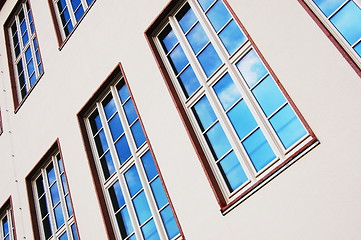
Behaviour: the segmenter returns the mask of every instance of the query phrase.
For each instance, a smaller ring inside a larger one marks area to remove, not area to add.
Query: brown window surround
[[[93,1],[85,10],[83,15],[82,16],[76,23],[73,27],[73,28],[67,37],[62,37],[61,28],[60,30],[61,24],[58,20],[56,10],[53,8],[55,7],[53,1],[54,0],[48,0],[48,4],[51,14],[56,35],[58,42],[58,47],[60,51],[68,41],[85,17],[94,4],[95,4],[96,0]]]
[[[70,188],[71,188],[68,181],[66,171],[64,164],[64,160],[63,158],[59,139],[56,140],[43,156],[41,158],[34,168],[33,168],[25,178],[29,204],[30,213],[33,231],[34,239],[38,240],[42,239],[40,233],[41,235],[41,231],[39,228],[39,223],[37,213],[37,207],[35,201],[35,193],[33,189],[33,184],[34,178],[38,175],[40,170],[49,162],[55,153],[59,154],[62,161],[64,172],[65,179],[67,183],[69,198],[70,196],[70,203],[72,210],[72,216],[73,216],[77,234],[79,239],[80,239],[79,233],[77,225],[75,210],[74,211],[72,200]],[[68,220],[64,220],[65,222]]]
[[[139,118],[140,124],[144,132],[147,144],[148,144],[150,153],[151,153],[156,167],[167,197],[181,236],[181,239],[185,239],[184,235],[177,216],[170,198],[161,173],[156,159],[153,152],[148,136],[144,129],[143,123],[134,99],[122,66],[120,62],[110,74],[106,78],[101,85],[77,114],[80,128],[82,135],[84,146],[87,156],[90,169],[97,194],[99,203],[103,217],[104,224],[105,224],[108,236],[108,239],[117,239],[115,235],[115,231],[112,226],[111,219],[107,207],[102,185],[100,181],[100,176],[97,170],[94,157],[85,123],[86,114],[94,105],[97,101],[114,81],[118,76],[122,76],[128,88],[129,93],[133,101],[135,110]]]
[[[17,239],[16,234],[16,230],[14,216],[13,210],[12,197],[10,196],[0,208],[0,216],[1,216],[8,210],[10,210],[11,224],[12,229],[9,229],[13,231],[12,232],[14,239]],[[1,9],[1,5],[0,7]],[[1,228],[1,224],[0,226]]]
[[[164,63],[154,40],[157,29],[164,24],[164,20],[174,12],[174,9],[180,5],[180,1],[172,0],[168,4],[145,31],[145,36],[151,49],[155,59],[167,86],[174,103],[179,113],[186,130],[200,161],[206,176],[214,193],[220,207],[222,214],[226,214],[253,194],[305,154],[311,149],[320,143],[298,109],[288,95],[275,74],[265,59],[255,43],[226,0],[222,0],[236,21],[267,68],[284,95],[309,133],[310,141],[300,149],[289,157],[265,176],[253,184],[246,188],[244,192],[231,201],[227,201],[226,197],[222,192],[221,187],[214,173],[204,150],[194,128],[192,126],[190,118],[188,116],[181,99],[177,92],[176,88],[172,81],[171,77]]]
[[[1,107],[0,109],[0,136],[3,132],[3,124],[2,120]]]
[[[5,41],[7,52],[8,65],[10,77],[13,99],[14,109],[15,114],[24,103],[40,80],[44,74],[44,70],[43,63],[41,55],[40,47],[38,47],[38,50],[40,58],[40,62],[43,68],[42,73],[40,73],[35,83],[31,86],[26,95],[21,98],[21,92],[19,92],[18,87],[19,84],[16,75],[13,56],[13,50],[11,46],[11,36],[9,35],[9,31],[10,25],[24,0],[18,0],[18,1],[9,16],[4,25]],[[40,46],[37,35],[35,24],[35,19],[32,14],[33,19],[34,29],[34,33],[37,44]],[[27,0],[30,7],[30,10],[32,13],[30,0]],[[1,2],[0,3],[0,7],[2,7]],[[34,55],[33,58],[37,58]],[[19,37],[19,41],[21,41],[20,39]]]
[[[361,77],[361,71],[360,67],[357,64],[347,52],[344,48],[334,36],[325,26],[321,21],[311,9],[305,2],[304,0],[298,0],[298,1],[305,10],[315,22],[317,25],[324,33],[327,37],[333,44],[338,50],[345,59],[351,66],[355,71],[357,75]]]

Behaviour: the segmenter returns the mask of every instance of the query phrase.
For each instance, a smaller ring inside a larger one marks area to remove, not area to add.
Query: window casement
[[[94,0],[49,0],[49,4],[52,6],[52,10],[53,16],[56,20],[57,24],[57,32],[59,44],[62,44],[65,39],[70,35],[88,10],[91,5],[96,1]]]
[[[11,203],[11,202],[10,198],[3,206],[0,210],[0,240],[15,240],[15,236],[13,223]]]
[[[326,28],[328,32],[332,35],[337,42],[347,53],[356,65],[356,69],[358,69],[358,73],[361,74],[360,70],[361,66],[361,1],[359,0],[300,0],[306,3],[308,7],[316,17]]]
[[[138,115],[134,101],[121,70],[116,69],[117,74],[110,78],[111,82],[100,94],[87,109],[85,114],[79,113],[79,119],[84,126],[83,134],[87,134],[92,154],[92,164],[95,164],[97,171],[97,177],[101,187],[112,228],[115,234],[108,237],[112,239],[134,240],[159,239],[182,239],[181,233],[155,162],[153,155],[144,133],[141,121]]]
[[[40,53],[39,46],[35,29],[34,21],[30,5],[28,0],[22,0],[17,4],[9,18],[4,25],[6,37],[9,63],[12,85],[15,109],[24,100],[44,73],[42,60]]]
[[[30,204],[35,210],[36,216],[33,216],[33,223],[35,238],[43,240],[77,240],[79,239],[70,196],[67,180],[61,155],[58,148],[47,157],[45,162],[41,161],[40,167],[35,169],[28,177],[28,189],[30,193]]]
[[[298,157],[317,140],[265,61],[239,21],[229,9],[227,2],[220,0],[190,0],[181,2],[173,1],[146,32],[150,44],[160,65],[171,93],[184,120],[187,129],[200,157],[223,212],[235,203],[239,203],[274,176],[288,163]]]

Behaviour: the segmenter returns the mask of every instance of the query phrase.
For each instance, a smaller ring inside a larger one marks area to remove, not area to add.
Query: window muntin
[[[57,152],[51,156],[49,161],[41,169],[32,182],[37,215],[37,216],[41,239],[49,240],[54,239],[60,239],[78,240],[78,235],[69,193],[68,187],[62,159],[59,152]]]
[[[52,0],[53,4],[57,17],[58,23],[60,30],[62,38],[63,39],[64,39],[70,35],[76,25],[83,16],[85,12],[94,1],[95,0]]]
[[[11,208],[7,208],[3,213],[0,213],[0,239],[3,240],[14,240],[14,235],[12,223],[12,217]]]
[[[303,0],[308,4],[311,9],[316,15],[324,24],[336,38],[349,54],[359,67],[361,67],[361,0],[339,0],[335,1],[327,0]]]
[[[246,185],[252,186],[287,159],[310,140],[310,134],[305,127],[286,98],[249,41],[221,0],[188,0],[176,12],[168,17],[168,21],[155,35],[154,40],[189,117],[205,150],[214,173],[228,202],[237,197],[235,193],[247,191]],[[205,53],[210,46],[211,51],[202,58],[201,54]]]
[[[43,74],[43,66],[40,53],[31,9],[28,0],[26,0],[20,4],[19,8],[15,13],[9,25],[8,30],[9,41],[11,50],[12,62],[17,92],[17,102],[20,102],[29,92],[33,88],[35,84]]]
[[[104,97],[97,101],[92,112],[85,118],[97,167],[114,227],[120,239],[178,239],[181,235],[162,184],[140,122],[134,103],[122,76],[116,83],[111,85]]]

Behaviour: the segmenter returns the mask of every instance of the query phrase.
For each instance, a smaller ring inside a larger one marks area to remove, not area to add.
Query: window
[[[11,200],[9,199],[3,206],[0,210],[0,239],[3,240],[14,240],[14,231],[12,215]]]
[[[244,29],[240,28],[239,21],[233,16],[224,1],[219,0],[189,0],[174,10],[170,5],[167,13],[163,13],[147,31],[147,35],[159,62],[165,72],[166,80],[172,94],[179,106],[180,112],[205,168],[220,204],[223,211],[236,202],[240,202],[269,177],[292,159],[301,151],[315,141],[315,137],[286,95],[276,77],[272,74],[255,46]]]
[[[116,76],[109,78],[113,81],[110,86],[104,89],[101,94],[89,107],[87,111],[80,120],[85,126],[89,138],[94,161],[96,167],[102,191],[105,196],[105,200],[116,237],[111,236],[110,239],[165,239],[177,239],[181,238],[180,230],[162,183],[161,177],[156,167],[152,152],[146,139],[135,105],[124,78],[118,68]]]
[[[28,177],[28,190],[30,187],[30,205],[35,208],[36,216],[32,216],[33,218],[34,231],[37,239],[50,240],[78,240],[78,235],[67,181],[64,169],[63,161],[60,152],[56,147],[57,145],[52,147],[50,155],[46,157],[44,161],[39,164],[40,168],[36,168]]]
[[[49,0],[51,5],[53,6],[52,12],[55,17],[59,29],[58,34],[60,44],[69,36],[75,27],[82,18],[87,10],[95,0]]]
[[[361,0],[305,0],[304,1],[315,15],[324,25],[328,30],[335,38],[341,46],[342,46],[358,67],[358,71],[361,67]]]
[[[17,108],[24,98],[28,95],[42,75],[43,73],[43,67],[33,18],[31,8],[28,0],[20,1],[15,8],[15,10],[5,24],[5,28],[7,44],[8,48],[9,64],[11,72],[12,84],[15,108]]]
[[[3,125],[2,121],[1,108],[0,109],[0,136],[3,132]]]

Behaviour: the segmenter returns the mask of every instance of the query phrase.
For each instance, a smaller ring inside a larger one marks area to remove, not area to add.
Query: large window
[[[31,204],[29,204],[35,208],[36,216],[33,216],[33,221],[36,239],[49,240],[78,240],[78,235],[67,181],[64,169],[63,161],[59,151],[53,147],[50,155],[43,159],[38,167],[27,177],[30,190]]]
[[[205,155],[206,160],[202,159],[203,164],[211,171],[206,173],[216,182],[216,189],[220,204],[224,208],[234,201],[240,201],[241,197],[252,190],[278,169],[291,159],[295,158],[295,154],[315,140],[311,132],[283,90],[278,81],[272,74],[257,50],[222,0],[191,0],[185,2],[167,15],[164,13],[147,31],[151,43],[161,64],[167,72],[166,80],[174,97],[179,100],[180,109],[184,109],[183,117],[190,132],[194,129],[197,139],[191,139],[200,146],[202,152],[200,156]],[[163,22],[166,15],[166,23]]]
[[[60,44],[67,38],[76,26],[83,16],[87,10],[95,0],[49,0],[53,8],[52,12],[56,20],[58,27],[57,31]]]
[[[34,20],[32,14],[31,8],[28,0],[18,2],[18,4],[5,25],[5,29],[8,48],[9,63],[11,71],[15,108],[17,108],[20,102],[25,98],[35,85],[43,73],[43,67],[38,42],[35,30]]]
[[[316,16],[325,26],[328,30],[335,38],[338,42],[346,51],[357,65],[360,70],[361,66],[361,1],[359,0],[303,0],[313,12]]]
[[[14,240],[14,231],[12,215],[12,210],[10,202],[10,200],[8,200],[0,210],[0,239],[3,240]]]
[[[155,239],[178,239],[182,237],[171,206],[158,171],[151,151],[145,136],[142,125],[135,107],[134,101],[130,93],[123,76],[119,72],[112,80],[112,84],[104,90],[98,98],[89,107],[81,119],[85,126],[89,138],[97,173],[105,199],[107,210],[110,216],[116,239],[146,240]]]

